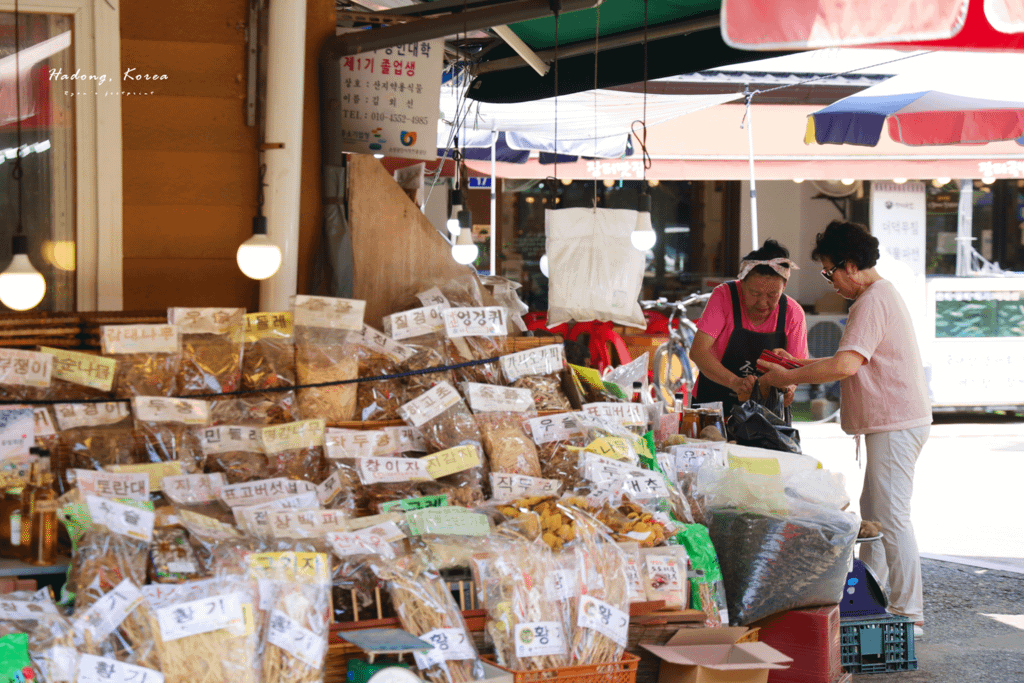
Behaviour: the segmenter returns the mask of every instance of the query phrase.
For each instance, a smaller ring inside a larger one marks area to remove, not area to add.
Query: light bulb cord
[[[263,216],[263,208],[265,200],[265,194],[264,190],[268,185],[265,180],[267,170],[267,166],[265,162],[261,161],[258,168],[258,181],[257,204],[257,216]]]
[[[15,15],[14,19],[15,37],[16,92],[16,125],[17,149],[12,173],[12,177],[17,187],[17,214],[16,235],[23,234],[22,210],[23,204],[22,183],[23,171],[21,163],[22,156],[20,78],[20,20],[19,1],[15,0]]]

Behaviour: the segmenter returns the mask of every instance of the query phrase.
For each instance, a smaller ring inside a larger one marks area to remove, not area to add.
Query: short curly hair
[[[777,258],[789,258],[790,254],[789,250],[773,239],[768,239],[761,248],[752,251],[742,258],[742,260],[769,260]],[[777,273],[774,269],[767,265],[760,264],[752,268],[746,277],[750,277],[753,274],[776,277],[784,281],[786,279]],[[788,265],[783,267],[788,270]]]
[[[834,266],[844,262],[853,263],[861,270],[874,267],[880,257],[879,240],[872,235],[866,226],[858,223],[834,220],[826,227],[824,232],[817,234],[815,247],[811,255],[812,260],[820,261],[822,257],[828,258]]]

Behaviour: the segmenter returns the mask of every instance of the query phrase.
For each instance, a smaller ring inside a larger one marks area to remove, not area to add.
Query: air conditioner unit
[[[848,314],[822,314],[820,315],[806,315],[809,355],[813,358],[824,358],[834,355],[838,349],[840,340],[845,330]]]

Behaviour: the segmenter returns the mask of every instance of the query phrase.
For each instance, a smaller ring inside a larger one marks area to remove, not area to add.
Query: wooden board
[[[652,612],[645,614],[631,617],[631,623],[652,625],[657,624],[684,623],[703,622],[705,615],[701,610],[688,609],[686,610],[668,610]]]
[[[451,258],[450,246],[382,165],[370,155],[349,155],[349,215],[354,257],[354,298],[366,300],[365,323],[380,328],[382,317],[398,310],[400,302],[420,283],[431,278],[451,278],[466,275],[471,268],[458,264]]]
[[[246,94],[246,47],[244,42],[225,43],[205,43],[179,42],[168,40],[121,40],[123,63],[136,70],[131,73],[168,75],[168,79],[149,83],[158,95],[197,98],[205,97],[234,99],[241,106]],[[127,98],[121,106],[128,103]],[[143,81],[137,83],[148,84]]]
[[[216,0],[212,2],[197,2],[193,0],[167,0],[158,3],[148,2],[125,2],[120,8],[121,40],[134,39],[187,42],[245,43],[245,27],[248,20],[248,2],[244,0]]]
[[[124,281],[135,284],[130,289],[126,284],[124,294],[124,307],[130,309],[150,309],[169,306],[200,307],[220,306],[227,307],[244,307],[250,310],[257,310],[257,282],[246,278],[240,271],[233,259],[124,259]]]
[[[122,116],[131,118],[134,124],[123,132],[123,145],[125,150],[155,150],[204,153],[219,152],[253,154],[256,147],[256,130],[242,125],[244,103],[240,98],[181,97],[155,94],[150,96],[126,98],[122,106]]]
[[[238,207],[213,205],[148,205],[144,206],[126,205],[124,209],[124,224],[139,227],[124,235],[123,252],[125,259],[155,258],[168,259],[190,259],[199,256],[206,258],[234,259],[238,246],[251,235],[253,215]],[[155,235],[173,235],[173,239],[157,239]],[[169,305],[177,305],[173,300]]]

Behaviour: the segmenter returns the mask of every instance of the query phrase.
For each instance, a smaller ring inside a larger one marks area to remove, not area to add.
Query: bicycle
[[[656,399],[665,401],[667,407],[680,412],[685,406],[676,406],[676,394],[682,393],[685,401],[694,384],[694,371],[688,355],[697,329],[696,324],[686,316],[687,307],[697,304],[706,303],[710,297],[711,293],[696,293],[680,301],[670,302],[665,298],[640,302],[645,311],[660,309],[672,309],[667,321],[668,341],[658,347],[653,354],[651,368]]]

